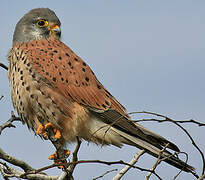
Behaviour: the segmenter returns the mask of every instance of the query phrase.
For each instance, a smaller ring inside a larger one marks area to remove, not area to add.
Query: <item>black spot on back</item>
[[[67,53],[64,54],[69,57],[71,56]]]
[[[89,82],[89,78],[87,77],[84,79],[88,82]]]
[[[106,105],[102,104],[102,107],[105,108],[106,108]]]
[[[109,107],[110,105],[110,103],[109,102],[105,100],[105,105],[106,103]]]
[[[97,88],[100,89],[101,89],[101,86],[98,84],[97,83]]]
[[[53,77],[53,81],[56,82],[56,77]]]
[[[27,86],[26,89],[28,91],[30,91],[30,86]]]

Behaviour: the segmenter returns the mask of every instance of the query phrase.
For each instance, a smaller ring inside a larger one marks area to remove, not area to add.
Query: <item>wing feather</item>
[[[114,109],[126,117],[126,110],[105,88],[97,79],[95,75],[88,65],[68,47],[65,44],[58,40],[41,40],[39,41],[35,41],[35,43],[28,43],[27,45],[29,50],[28,55],[31,60],[32,58],[32,67],[41,74],[53,84],[60,92],[64,97],[74,101],[82,105],[90,107],[97,110],[106,111],[109,109]]]

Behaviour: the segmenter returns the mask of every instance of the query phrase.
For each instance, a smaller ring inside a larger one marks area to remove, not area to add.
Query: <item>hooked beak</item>
[[[56,38],[54,39],[59,39],[61,35],[61,30],[59,26],[60,25],[55,24],[53,25],[51,25],[49,29],[50,33],[50,36]]]

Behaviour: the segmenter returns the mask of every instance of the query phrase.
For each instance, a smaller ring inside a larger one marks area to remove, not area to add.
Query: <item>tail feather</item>
[[[152,155],[157,158],[158,158],[160,154],[161,158],[165,158],[165,160],[164,161],[173,166],[187,172],[191,172],[195,170],[195,168],[189,165],[183,161],[181,160],[177,157],[173,155],[169,151],[165,150],[162,153],[162,148],[156,147],[149,143],[139,138],[135,137],[132,136],[126,133],[115,128],[112,128],[112,130],[119,134],[119,135],[123,137],[127,140],[127,144],[132,144],[137,147],[137,148],[146,150],[146,152]]]
[[[137,123],[132,122],[128,117],[122,115],[118,112],[112,109],[107,111],[102,112],[98,112],[92,109],[92,112],[98,117],[106,124],[107,124],[111,125],[111,129],[121,137],[125,140],[121,143],[125,143],[137,147],[140,149],[144,149],[148,153],[152,155],[157,158],[161,155],[161,157],[166,159],[164,161],[171,165],[180,169],[187,172],[193,172],[194,168],[178,158],[175,154],[175,156],[171,153],[165,149],[161,154],[161,152],[164,147],[166,147],[177,152],[180,152],[179,148],[174,144],[161,136],[147,129],[141,125]]]

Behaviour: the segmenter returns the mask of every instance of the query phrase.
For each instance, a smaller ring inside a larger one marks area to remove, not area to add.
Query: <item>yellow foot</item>
[[[54,161],[58,159],[58,157],[57,152],[55,152],[49,156],[48,159],[53,160],[54,160]],[[63,158],[66,158],[70,155],[70,151],[68,150],[64,150],[65,157]]]
[[[48,159],[53,160],[57,159],[57,153],[55,152],[49,156]]]
[[[50,123],[48,123],[45,125],[45,129],[52,128],[53,128],[54,134],[55,132],[54,138],[56,139],[60,139],[61,137],[61,132],[57,129],[55,127],[52,123],[48,122]]]
[[[63,162],[59,160],[54,160],[54,163],[57,164],[62,164]],[[60,165],[56,166],[60,169],[64,169],[64,166]]]
[[[54,136],[55,139],[60,139],[62,135],[61,136],[61,132],[57,129],[55,127],[52,123],[48,122],[50,123],[45,124],[45,126],[44,126],[41,124],[39,125],[36,131],[36,134],[41,135],[46,139],[48,139],[47,129],[52,128],[53,128],[53,131],[55,135]]]
[[[40,124],[37,129],[36,132],[36,134],[40,135],[43,134],[43,133],[45,130],[44,126],[41,124]]]
[[[65,163],[64,160],[62,160],[58,159],[58,157],[57,152],[55,152],[49,156],[48,159],[53,160],[54,160],[54,163],[59,164]],[[70,151],[68,150],[64,150],[65,157],[63,158],[67,158],[70,154]],[[59,165],[58,168],[63,169],[64,167],[65,166]]]

